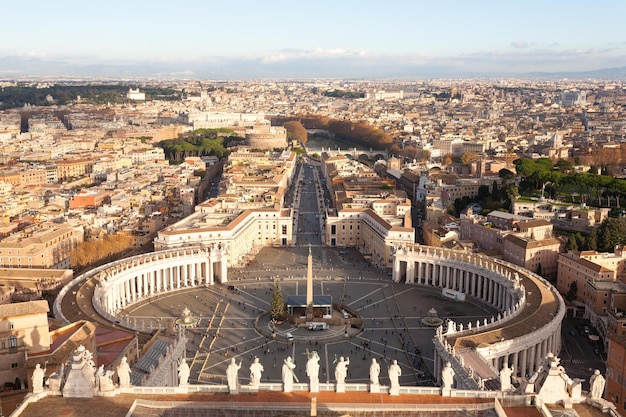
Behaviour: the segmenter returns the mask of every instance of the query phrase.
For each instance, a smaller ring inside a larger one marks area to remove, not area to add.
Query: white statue
[[[38,363],[33,371],[32,377],[33,389],[33,393],[39,393],[43,391],[43,386],[45,371],[45,369],[42,369],[39,363]]]
[[[293,384],[295,378],[297,382],[297,378],[295,375],[294,370],[296,366],[293,362],[291,357],[287,357],[289,358],[285,359],[282,368],[282,378],[284,386],[284,392],[293,392]]]
[[[511,383],[511,377],[513,372],[513,368],[508,368],[508,364],[504,364],[504,366],[500,372],[499,376],[500,376],[501,391],[506,391],[511,389],[512,388]]]
[[[263,365],[259,362],[259,358],[255,358],[253,362],[250,366],[250,385],[253,386],[259,386],[264,369]]]
[[[116,368],[120,387],[127,387],[131,385],[130,380],[131,371],[130,367],[127,362],[127,358],[125,355],[121,360],[120,364]]]
[[[312,351],[306,365],[306,373],[309,378],[310,385],[312,391],[319,390],[319,367],[320,369],[319,361],[320,359],[316,351]]]
[[[373,385],[379,385],[380,366],[378,362],[377,362],[375,358],[372,358],[372,362],[370,366],[370,370],[369,374],[370,378],[370,384]]]
[[[112,379],[114,372],[110,370],[105,372],[104,365],[101,365],[97,373],[98,385],[99,390],[103,392],[110,391],[115,389]]]
[[[235,358],[231,358],[231,361],[227,368],[226,374],[228,386],[230,391],[237,391],[239,383],[238,378],[238,372],[242,365],[241,360],[239,365],[236,364]]]
[[[389,366],[388,371],[390,382],[390,388],[393,389],[398,389],[400,385],[399,384],[399,378],[401,375],[401,369],[399,365],[397,364],[397,360],[394,359],[391,365]]]
[[[349,364],[349,358],[345,358],[342,356],[339,360],[336,366],[335,371],[335,375],[336,383],[339,384],[345,384],[345,380],[347,376],[347,367]]]
[[[101,381],[104,379],[105,375],[104,366],[102,363],[96,372],[95,377],[96,383],[96,387],[101,389]]]
[[[445,389],[451,389],[454,382],[454,377],[455,373],[451,366],[451,362],[447,362],[445,366],[442,370],[441,378],[442,380],[442,387]]]
[[[606,382],[604,377],[603,377],[598,369],[596,369],[590,379],[590,398],[596,400],[601,399],[604,393],[605,385]]]
[[[190,370],[189,366],[184,358],[182,358],[178,368],[179,386],[187,386],[190,374]]]

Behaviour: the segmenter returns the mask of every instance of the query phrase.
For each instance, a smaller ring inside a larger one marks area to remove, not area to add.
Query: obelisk
[[[306,287],[307,291],[306,296],[306,312],[307,320],[313,319],[313,287],[312,264],[312,259],[311,246],[309,243],[309,250],[307,266],[307,283]]]

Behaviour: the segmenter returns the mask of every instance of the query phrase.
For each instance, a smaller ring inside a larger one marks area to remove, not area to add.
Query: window
[[[14,328],[14,323],[10,322],[9,325],[9,330],[13,330]]]
[[[11,368],[16,368],[18,367],[18,363],[12,363],[11,366]]]
[[[14,335],[10,335],[8,339],[9,348],[17,348],[17,337]]]

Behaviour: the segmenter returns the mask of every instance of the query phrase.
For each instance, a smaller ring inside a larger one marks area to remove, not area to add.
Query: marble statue
[[[249,369],[250,371],[250,384],[248,385],[255,386],[259,386],[264,369],[263,365],[259,362],[259,358],[255,358]]]
[[[590,379],[590,398],[596,400],[601,399],[604,393],[605,385],[606,381],[604,377],[603,377],[598,369],[596,369]]]
[[[190,374],[190,370],[189,366],[184,358],[182,358],[178,367],[179,386],[187,386]]]
[[[39,363],[37,363],[32,375],[33,391],[33,393],[39,393],[43,391],[43,386],[45,371],[45,369],[42,369]]]
[[[504,364],[504,366],[500,372],[499,375],[500,377],[501,391],[506,391],[511,389],[512,388],[511,383],[511,377],[513,373],[513,368],[508,368],[508,364]]]
[[[291,357],[287,357],[284,361],[282,368],[282,378],[284,386],[284,392],[293,392],[293,386],[294,378],[297,382],[297,378],[294,372],[296,366],[293,362]]]
[[[238,372],[242,365],[241,361],[237,366],[235,358],[231,358],[231,361],[227,368],[226,373],[227,380],[228,386],[230,391],[237,391],[239,385],[238,376]]]
[[[379,385],[380,365],[375,358],[372,358],[372,362],[371,362],[369,374],[370,380],[370,384],[373,385]]]
[[[349,358],[345,358],[342,356],[339,360],[336,366],[335,371],[335,375],[336,383],[339,384],[345,384],[345,380],[347,376],[347,367],[349,364]]]
[[[120,364],[117,367],[117,373],[120,387],[127,387],[131,385],[130,380],[131,371],[130,367],[127,362],[127,358],[125,355],[121,360]]]
[[[391,365],[389,366],[388,371],[390,382],[390,388],[393,389],[398,389],[400,385],[399,384],[399,378],[401,375],[401,369],[397,362],[398,361],[394,359]]]
[[[309,378],[310,388],[312,392],[319,392],[319,371],[320,367],[319,363],[320,359],[318,353],[314,350],[309,356],[306,366],[306,373]]]
[[[445,366],[442,370],[441,377],[442,383],[442,387],[445,389],[451,389],[454,382],[454,377],[455,373],[452,367],[450,362],[447,362]]]

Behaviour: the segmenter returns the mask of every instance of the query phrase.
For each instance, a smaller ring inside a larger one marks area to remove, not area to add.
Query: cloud
[[[510,44],[513,48],[527,48],[531,46],[531,45],[529,42],[521,40],[517,40],[519,41],[515,41]]]
[[[342,58],[351,58],[366,57],[370,55],[367,51],[361,50],[348,50],[341,48],[317,48],[310,50],[289,49],[277,51],[266,55],[261,56],[260,63],[267,64],[273,64],[286,61],[297,60],[333,59]]]

